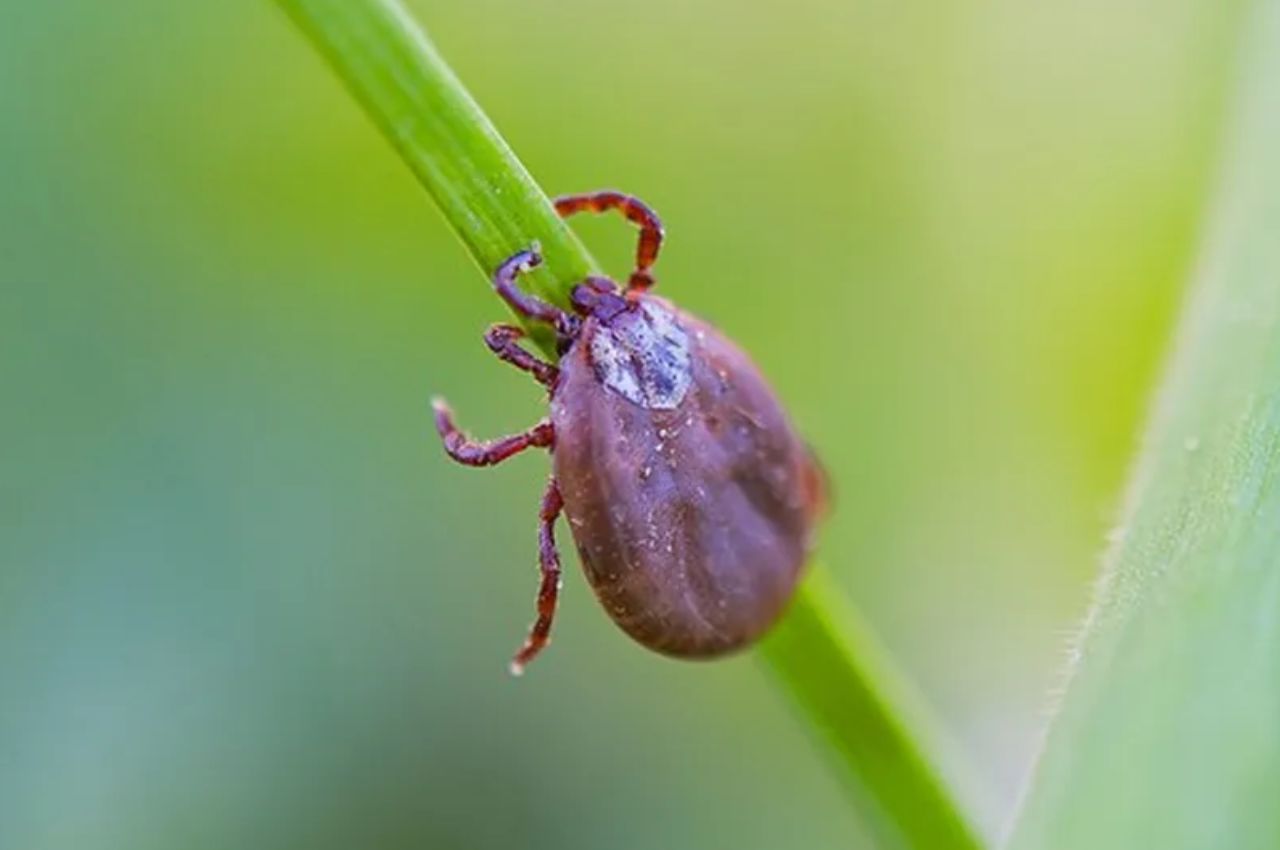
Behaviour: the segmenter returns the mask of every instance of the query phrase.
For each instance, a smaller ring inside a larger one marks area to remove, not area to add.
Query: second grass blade
[[[1079,649],[1078,663],[1014,837],[1015,848],[1280,848],[1280,474],[1280,143],[1280,1],[1263,0],[1245,40],[1252,61],[1244,68],[1222,188],[1207,220],[1206,245],[1159,404],[1131,488],[1130,499]]]

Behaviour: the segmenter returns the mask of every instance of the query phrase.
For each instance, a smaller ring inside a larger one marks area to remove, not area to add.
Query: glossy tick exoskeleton
[[[448,454],[463,465],[490,466],[532,446],[551,449],[554,470],[541,501],[539,536],[541,578],[536,620],[511,666],[517,674],[548,642],[560,584],[560,566],[553,525],[565,511],[587,577],[611,618],[634,639],[659,652],[678,657],[710,657],[739,648],[758,638],[781,614],[799,577],[824,499],[822,474],[751,359],[713,327],[648,293],[663,231],[657,215],[638,199],[610,191],[556,199],[558,213],[618,211],[641,228],[636,263],[625,290],[608,278],[592,277],[573,288],[570,313],[526,294],[515,285],[518,275],[542,262],[534,251],[521,251],[494,272],[494,289],[518,314],[554,328],[561,359],[558,367],[540,360],[518,345],[524,332],[512,325],[496,324],[485,335],[486,344],[500,358],[529,373],[549,390],[550,416],[522,434],[476,443],[456,428],[447,405],[434,401],[436,424]]]

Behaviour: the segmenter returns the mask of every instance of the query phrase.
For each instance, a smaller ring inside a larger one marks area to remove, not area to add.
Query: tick
[[[535,621],[510,667],[518,675],[549,641],[562,575],[553,526],[564,512],[588,580],[611,619],[636,641],[657,652],[681,658],[709,658],[750,645],[778,619],[795,589],[824,503],[824,480],[817,463],[750,358],[711,325],[648,293],[664,232],[658,216],[641,200],[611,190],[556,199],[559,214],[616,211],[640,228],[635,267],[624,287],[606,277],[590,277],[573,288],[568,312],[521,291],[517,276],[542,262],[535,250],[523,250],[502,263],[492,277],[495,291],[518,315],[553,328],[560,357],[559,366],[538,359],[519,344],[524,332],[512,324],[494,324],[483,337],[498,358],[528,373],[548,390],[551,414],[527,431],[491,441],[474,441],[458,429],[445,402],[433,400],[436,427],[449,457],[467,466],[493,466],[528,448],[547,448],[552,455],[552,474],[543,495],[539,515],[540,586]]]

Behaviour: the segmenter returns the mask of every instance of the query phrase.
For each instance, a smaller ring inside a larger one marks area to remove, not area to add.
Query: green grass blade
[[[502,260],[538,241],[545,265],[520,280],[543,297],[566,306],[569,288],[594,270],[594,262],[574,234],[556,214],[550,202],[402,4],[393,0],[278,0],[324,56],[424,186],[487,278]],[[550,335],[541,326],[528,328],[547,355],[555,357]]]
[[[509,255],[537,239],[548,262],[535,281],[541,296],[565,304],[569,289],[594,267],[594,262],[559,219],[547,199],[397,0],[277,0],[311,39],[424,184],[485,275]],[[911,723],[898,676],[837,593],[816,571],[801,590],[790,614],[764,645],[764,656],[815,727],[825,733],[855,799],[882,847],[968,850],[981,846],[919,744],[919,723]],[[549,339],[537,337],[546,351]]]
[[[1280,1],[1262,0],[1246,37],[1246,58],[1222,184],[1207,224],[1205,246],[1161,396],[1081,643],[1071,679],[1011,843],[1015,848],[1280,848]]]
[[[982,843],[953,798],[935,762],[943,751],[938,742],[927,738],[930,726],[913,690],[903,680],[877,640],[820,565],[815,563],[784,621],[763,641],[760,652],[773,673],[799,704],[844,780],[855,806],[883,847],[948,848],[978,848]]]

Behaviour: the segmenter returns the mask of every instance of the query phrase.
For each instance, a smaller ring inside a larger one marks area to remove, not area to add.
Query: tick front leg
[[[493,324],[487,331],[484,338],[487,346],[501,359],[530,374],[540,383],[549,388],[553,385],[558,375],[558,369],[551,364],[540,360],[521,347],[517,342],[526,335],[521,328],[507,324]]]
[[[650,270],[657,259],[664,236],[664,229],[658,216],[650,207],[638,198],[617,191],[607,190],[598,192],[561,196],[555,199],[554,204],[557,211],[563,218],[584,211],[599,213],[616,210],[631,222],[641,228],[636,253],[636,266],[629,279],[628,290],[643,291],[651,287],[655,282]]]
[[[510,663],[510,670],[513,675],[521,675],[525,667],[548,643],[555,613],[561,582],[561,567],[554,535],[554,525],[563,508],[563,499],[555,479],[551,478],[543,496],[539,517],[539,558],[541,579],[537,602],[537,616],[523,645]]]
[[[450,409],[442,399],[436,398],[432,402],[437,430],[443,441],[446,453],[457,462],[470,466],[488,466],[497,464],[518,453],[532,447],[550,447],[554,442],[554,428],[549,421],[543,420],[525,432],[489,441],[473,441],[455,426]]]
[[[497,294],[520,316],[551,325],[560,333],[567,333],[574,322],[573,318],[557,307],[519,289],[516,284],[518,276],[541,265],[542,257],[534,250],[523,250],[504,261],[494,272],[493,283]]]

